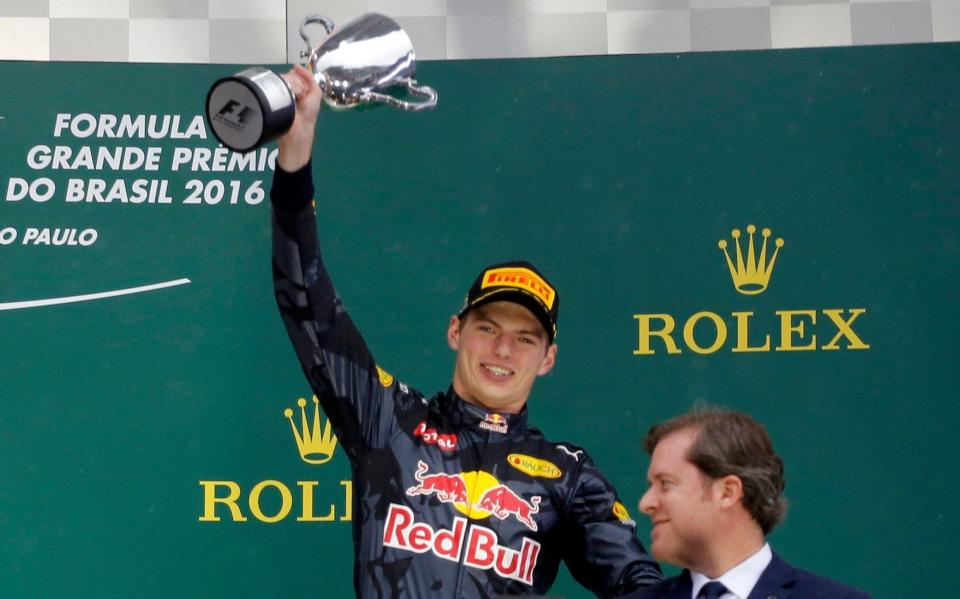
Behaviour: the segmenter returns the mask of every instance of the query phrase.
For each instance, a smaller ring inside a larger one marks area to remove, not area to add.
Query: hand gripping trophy
[[[323,93],[324,102],[335,108],[348,108],[361,105],[386,104],[405,110],[416,111],[436,107],[437,94],[432,88],[418,85],[415,79],[416,65],[414,48],[408,35],[394,20],[380,14],[368,13],[352,21],[335,33],[331,19],[317,15],[305,16],[298,31],[309,48],[301,53]],[[212,131],[224,146],[238,152],[247,152],[281,136],[293,123],[296,107],[294,94],[284,78],[263,67],[252,67],[214,83],[206,97],[206,114]],[[306,27],[314,23],[322,25],[328,36],[314,48],[306,32]],[[421,100],[417,101],[403,100],[387,92],[400,89]]]

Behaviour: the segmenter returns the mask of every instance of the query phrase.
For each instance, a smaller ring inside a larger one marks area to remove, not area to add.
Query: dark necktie
[[[728,592],[727,587],[720,582],[716,581],[712,581],[707,583],[702,587],[698,596],[698,599],[718,599]]]

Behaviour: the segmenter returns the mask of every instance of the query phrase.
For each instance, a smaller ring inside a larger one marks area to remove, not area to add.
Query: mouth
[[[508,368],[485,363],[481,363],[481,368],[493,378],[498,379],[505,379],[513,375],[514,371]]]

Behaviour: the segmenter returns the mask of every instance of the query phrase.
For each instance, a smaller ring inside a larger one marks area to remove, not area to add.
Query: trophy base
[[[294,119],[296,107],[294,96],[283,78],[269,70],[261,67],[252,67],[229,77],[222,78],[213,85],[207,95],[206,112],[208,122],[213,133],[223,145],[237,152],[247,152],[279,137],[289,129]]]

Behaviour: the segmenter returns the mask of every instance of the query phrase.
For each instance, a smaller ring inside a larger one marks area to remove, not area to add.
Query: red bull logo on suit
[[[413,509],[391,503],[383,535],[384,546],[421,553],[429,551],[439,557],[481,569],[492,569],[500,576],[532,585],[532,578],[541,544],[525,537],[519,550],[499,545],[499,536],[492,530],[476,523],[468,529],[466,518],[455,517],[451,529],[435,529],[429,524],[415,521]],[[417,483],[406,490],[407,497],[431,496],[475,520],[492,517],[502,520],[513,518],[532,531],[538,531],[534,517],[539,511],[541,496],[535,496],[525,499],[487,472],[479,471],[455,473],[431,472],[428,464],[421,460],[414,474]]]
[[[531,516],[539,511],[540,496],[532,496],[530,502],[524,500],[505,485],[501,484],[485,492],[477,503],[477,507],[481,510],[489,511],[493,515],[502,520],[510,516],[514,517],[533,531],[537,531],[537,525]]]
[[[490,474],[483,471],[451,474],[441,472],[428,474],[429,466],[424,462],[419,460],[417,471],[413,474],[418,484],[406,490],[406,494],[412,497],[420,495],[433,495],[442,502],[452,504],[454,508],[472,519],[480,519],[493,516],[503,520],[512,516],[532,531],[537,531],[537,524],[532,516],[539,512],[540,496],[532,496],[528,501],[517,494]]]
[[[427,495],[435,494],[440,501],[446,503],[464,503],[468,502],[465,482],[460,474],[450,474],[442,473],[426,474],[428,467],[423,461],[418,461],[418,468],[414,476],[418,482],[416,486],[409,488],[406,492],[408,496]]]
[[[499,576],[533,585],[533,575],[541,545],[532,539],[524,538],[520,550],[515,550],[499,545],[496,532],[476,524],[465,535],[467,519],[460,517],[454,518],[454,525],[449,529],[435,529],[429,524],[415,521],[413,511],[405,506],[391,503],[384,529],[383,542],[384,546],[420,553],[431,552],[438,557],[459,563],[462,557],[464,565],[484,570],[493,569]]]

